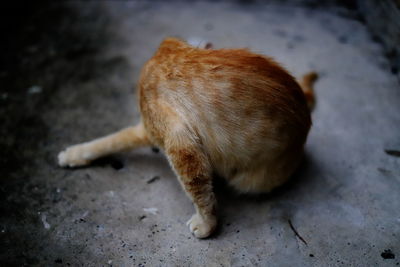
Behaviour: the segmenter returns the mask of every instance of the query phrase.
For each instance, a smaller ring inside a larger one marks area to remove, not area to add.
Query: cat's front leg
[[[186,193],[192,200],[197,211],[187,223],[191,232],[198,238],[205,238],[211,235],[215,229],[217,224],[216,211],[216,201],[212,186],[212,178],[210,165],[208,159],[197,145],[190,142],[190,138],[178,134],[174,135],[175,140],[171,141],[166,144],[166,153]]]
[[[61,167],[74,167],[83,166],[98,158],[112,154],[151,144],[149,140],[143,124],[139,123],[136,127],[129,127],[113,134],[85,143],[72,146],[58,154],[58,162]]]
[[[198,212],[196,212],[186,224],[188,225],[191,232],[192,233],[198,238],[205,238],[209,236],[213,233],[215,229],[217,224],[217,220],[215,216],[208,216],[208,218],[206,218]]]
[[[90,155],[91,157],[90,152],[87,147],[86,144],[78,144],[80,145],[75,145],[67,148],[67,149],[63,151],[58,154],[58,162],[59,166],[64,167],[77,167],[86,165],[90,163],[91,162]]]

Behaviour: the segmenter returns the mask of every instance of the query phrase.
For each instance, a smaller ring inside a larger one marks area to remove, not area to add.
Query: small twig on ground
[[[148,183],[146,184],[150,184],[158,180],[159,179],[161,178],[159,176],[155,176],[146,182]]]
[[[389,155],[397,157],[400,157],[400,151],[398,150],[394,150],[386,149],[385,152]]]
[[[300,237],[300,235],[294,227],[290,219],[288,219],[288,222],[290,227],[297,237],[306,245],[307,245],[307,243],[301,235]]]

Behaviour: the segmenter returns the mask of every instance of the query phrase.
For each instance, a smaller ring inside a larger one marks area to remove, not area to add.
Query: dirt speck
[[[287,37],[287,32],[283,30],[279,29],[275,30],[273,32],[274,35],[279,37],[283,38]]]
[[[388,250],[383,250],[385,251],[381,253],[382,258],[387,259],[394,259],[395,257],[395,256],[390,249],[386,249]]]
[[[400,151],[398,150],[385,149],[386,154],[391,155],[389,156],[400,157]]]
[[[204,27],[206,31],[210,31],[214,29],[214,28],[213,24],[209,23],[206,23],[204,26]]]
[[[338,38],[339,42],[344,44],[348,42],[348,38],[345,36],[341,36]]]
[[[383,168],[377,168],[378,171],[385,175],[391,174],[391,171],[388,170]]]

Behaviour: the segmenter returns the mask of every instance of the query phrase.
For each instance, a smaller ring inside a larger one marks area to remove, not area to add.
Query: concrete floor
[[[97,2],[52,4],[44,7],[26,20],[23,30],[14,34],[15,47],[10,44],[6,67],[1,70],[0,117],[2,122],[0,144],[1,177],[0,182],[0,262],[2,266],[227,266],[386,266],[400,265],[400,95],[399,84],[390,69],[380,44],[373,42],[364,25],[354,18],[352,11],[333,7],[314,8],[287,4],[184,3],[164,4],[160,2],[154,5],[133,1]],[[163,155],[146,148],[102,160],[87,168],[61,169],[56,166],[56,154],[69,145],[98,137],[137,122],[139,118],[134,87],[141,67],[165,36],[178,36],[194,41],[209,40],[217,47],[244,47],[272,56],[297,76],[311,70],[317,71],[321,76],[316,84],[317,106],[313,113],[313,126],[306,148],[308,157],[298,173],[288,185],[271,195],[254,197],[238,196],[223,184],[217,186],[220,226],[216,235],[207,240],[198,240],[191,235],[185,223],[193,213],[193,207],[181,188]]]

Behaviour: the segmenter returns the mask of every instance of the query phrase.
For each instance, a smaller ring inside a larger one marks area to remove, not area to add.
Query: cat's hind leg
[[[191,136],[190,132],[182,128],[177,130],[175,128],[165,140],[165,150],[168,158],[173,168],[177,175],[182,186],[187,194],[193,202],[196,212],[187,223],[192,233],[198,238],[206,238],[215,230],[217,223],[216,214],[216,200],[212,186],[212,175],[211,166],[207,157],[201,148]]]
[[[74,167],[83,166],[98,158],[111,154],[125,151],[142,146],[151,145],[142,123],[140,123],[136,126],[126,128],[113,134],[84,143],[69,147],[58,155],[58,164],[63,167]]]

